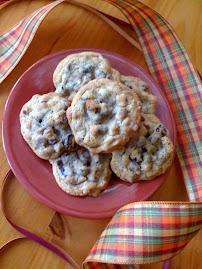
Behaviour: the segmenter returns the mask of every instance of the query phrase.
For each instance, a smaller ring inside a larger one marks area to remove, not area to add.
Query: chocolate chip
[[[131,85],[128,87],[131,89],[133,89]]]
[[[63,122],[67,122],[67,119],[66,114],[65,116],[64,114],[62,118]]]
[[[60,134],[59,130],[57,130],[53,125],[52,129],[55,135],[56,134],[58,137]]]
[[[160,132],[160,130],[162,127],[161,123],[160,125],[158,125],[157,129],[156,127],[156,132]]]
[[[88,73],[91,73],[93,69],[93,66],[91,65],[89,66],[88,66],[82,70],[82,75],[84,75]]]
[[[164,126],[161,124],[157,126],[156,131],[157,132],[162,134],[160,135],[164,135],[162,136],[166,135],[167,131],[165,127],[164,129]]]
[[[129,164],[128,169],[134,172],[136,172],[140,170],[140,165],[138,163],[134,162],[133,162]]]
[[[94,110],[95,114],[96,114],[100,112],[100,109],[97,108]]]
[[[130,156],[130,160],[134,162],[137,162],[137,157],[134,157]]]
[[[59,141],[56,139],[51,139],[49,140],[48,141],[49,145],[53,145],[57,143]]]
[[[41,120],[40,118],[39,123],[42,123],[42,119]]]
[[[90,157],[90,155],[88,151],[84,151],[82,155],[84,157],[82,158],[89,159]]]
[[[23,110],[23,114],[26,115],[27,115],[27,111],[25,110]]]
[[[86,75],[88,72],[87,73],[84,69],[81,73],[82,76]]]
[[[167,131],[165,127],[161,133],[164,137],[167,133]]]
[[[157,129],[156,127],[156,132],[160,132],[161,126],[162,125],[158,125]]]
[[[141,121],[145,121],[145,119],[142,115],[141,117]]]
[[[72,69],[72,65],[70,64],[68,64],[67,69],[67,71],[71,71]]]
[[[142,150],[143,154],[145,152],[147,152],[147,150],[148,149],[144,148]]]
[[[45,144],[46,139],[42,137],[38,137],[36,141],[37,143],[41,144]]]
[[[65,175],[65,171],[64,167],[61,167],[60,170],[63,175]]]
[[[150,135],[149,132],[145,134],[145,137],[146,139],[149,138]]]
[[[91,159],[91,157],[89,151],[85,150],[86,151],[80,150],[79,153],[81,154],[77,154],[77,156],[81,161],[85,162],[85,165],[89,166],[90,165]],[[89,162],[89,165],[88,164]]]
[[[63,141],[63,142],[64,148],[65,146],[68,150],[72,150],[71,149],[75,148],[75,140],[73,134],[69,133]]]

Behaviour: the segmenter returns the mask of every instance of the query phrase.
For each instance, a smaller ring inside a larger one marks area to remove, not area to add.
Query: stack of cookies
[[[53,80],[56,90],[45,95],[35,95],[23,106],[20,114],[21,132],[25,140],[39,158],[47,160],[52,164],[53,174],[59,186],[70,195],[83,196],[89,195],[96,197],[106,188],[111,176],[111,170],[122,180],[132,183],[139,180],[150,180],[165,172],[171,164],[174,157],[174,148],[167,129],[155,115],[157,99],[151,92],[147,84],[139,78],[121,75],[118,71],[112,68],[108,60],[100,54],[92,52],[84,52],[68,56],[59,63],[53,74]]]

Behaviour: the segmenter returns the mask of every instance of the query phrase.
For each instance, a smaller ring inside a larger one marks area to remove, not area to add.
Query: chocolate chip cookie
[[[86,148],[80,147],[77,151],[64,153],[57,159],[53,160],[50,160],[53,169],[53,173],[57,183],[62,190],[69,194],[76,196],[85,196],[87,195],[97,197],[100,193],[100,192],[106,188],[110,179],[111,173],[109,166],[111,154],[98,154],[100,155],[90,153]]]
[[[106,78],[114,80],[120,80],[120,73],[116,70],[112,69],[108,60],[104,58],[101,54],[93,52],[81,52],[83,53],[72,54],[68,56],[60,62],[54,72],[53,77],[53,81],[56,88],[56,92],[61,94],[65,97],[70,101],[72,101],[74,96],[81,87],[86,84],[90,81],[94,79]]]
[[[96,79],[81,88],[75,96],[70,108],[67,111],[67,115],[69,123],[75,137],[76,142],[80,145],[85,147],[94,153],[98,153],[102,152],[109,153],[124,145],[132,137],[134,137],[137,130],[141,115],[141,103],[137,95],[127,87],[120,82],[107,79]]]
[[[130,183],[140,180],[151,180],[159,175],[164,173],[171,164],[174,158],[174,147],[169,135],[168,131],[158,118],[156,116],[147,114],[142,114],[140,125],[140,127],[135,137],[132,139],[120,150],[113,152],[112,155],[111,167],[114,173],[120,178],[125,181],[132,182]]]
[[[139,98],[142,103],[142,112],[148,114],[155,114],[156,110],[157,97],[152,94],[150,89],[147,83],[136,77],[128,76],[121,75],[121,82],[125,85],[131,89],[135,91]]]
[[[63,151],[71,149],[74,143],[74,139],[66,117],[66,111],[70,104],[67,100],[60,95],[61,94],[51,92],[47,94],[41,95],[34,95],[22,108],[20,115],[21,131],[22,135],[25,140],[36,154],[41,158],[46,160],[51,159],[57,158]]]

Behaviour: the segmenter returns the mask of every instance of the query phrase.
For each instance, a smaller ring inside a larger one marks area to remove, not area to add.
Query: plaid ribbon
[[[65,0],[60,0],[43,7],[25,18],[18,23],[9,31],[0,37],[0,83],[6,78],[15,67],[22,57],[32,40],[41,22],[44,18],[55,6],[64,1]]]
[[[126,205],[117,212],[95,245],[84,263],[84,268],[99,268],[120,267],[134,268],[133,264],[142,264],[163,261],[175,255],[187,244],[200,228],[202,223],[202,205],[201,168],[201,146],[200,142],[201,128],[201,84],[198,76],[181,42],[169,24],[157,13],[145,5],[135,0],[105,0],[120,9],[128,18],[136,33],[151,74],[157,81],[166,94],[176,119],[178,140],[177,153],[181,164],[186,186],[191,203],[159,202],[142,202]],[[0,81],[1,83],[17,64],[26,50],[41,22],[51,9],[64,0],[59,0],[44,7],[33,13],[17,24],[9,31],[1,37],[0,42],[1,49],[0,60]]]
[[[178,141],[177,152],[182,168],[186,188],[191,201],[198,201],[202,200],[202,175],[201,171],[202,163],[200,158],[202,155],[201,139],[202,141],[202,109],[201,105],[202,95],[202,86],[199,78],[182,43],[172,28],[161,16],[151,9],[138,1],[134,1],[108,0],[122,11],[129,19],[137,35],[148,66],[151,74],[165,92],[176,120]]]
[[[129,265],[151,263],[163,261],[170,258],[179,253],[183,248],[198,231],[200,229],[202,221],[202,205],[191,203],[181,203],[153,202],[141,202],[137,203],[132,203],[123,207],[117,212],[108,225],[96,243],[93,247],[84,264],[84,268],[96,268],[97,262],[103,268],[107,268],[109,263],[126,265],[130,267]]]

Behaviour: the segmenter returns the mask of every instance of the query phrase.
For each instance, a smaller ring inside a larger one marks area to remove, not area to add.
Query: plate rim
[[[12,156],[11,152],[9,152],[9,146],[5,142],[6,129],[4,128],[6,119],[6,114],[10,99],[16,87],[23,77],[33,68],[47,60],[66,53],[68,55],[72,53],[76,53],[84,51],[94,51],[100,53],[107,53],[120,59],[125,60],[134,66],[141,71],[144,76],[148,78],[158,89],[166,104],[169,111],[173,132],[173,141],[174,147],[176,150],[177,132],[176,125],[173,113],[170,106],[165,94],[158,84],[149,73],[148,73],[140,66],[133,61],[122,55],[117,53],[112,52],[108,50],[104,50],[95,48],[78,48],[74,49],[69,49],[61,50],[46,56],[37,61],[32,65],[21,75],[12,88],[8,96],[4,109],[2,121],[2,139],[4,151],[9,165],[15,176],[21,185],[36,199],[45,205],[60,213],[76,217],[83,218],[88,218],[92,219],[99,218],[106,218],[111,217],[121,208],[114,207],[110,209],[97,212],[85,211],[79,211],[79,207],[75,212],[76,209],[68,208],[68,214],[64,207],[59,204],[55,204],[51,199],[47,200],[40,192],[33,188],[32,184],[26,179],[26,175],[22,175],[21,171],[16,164],[11,162]],[[130,203],[145,201],[155,193],[162,185],[165,181],[171,168],[170,166],[165,173],[165,178],[159,186],[155,190],[151,189],[151,191],[146,194],[142,200],[136,201],[131,201]]]

